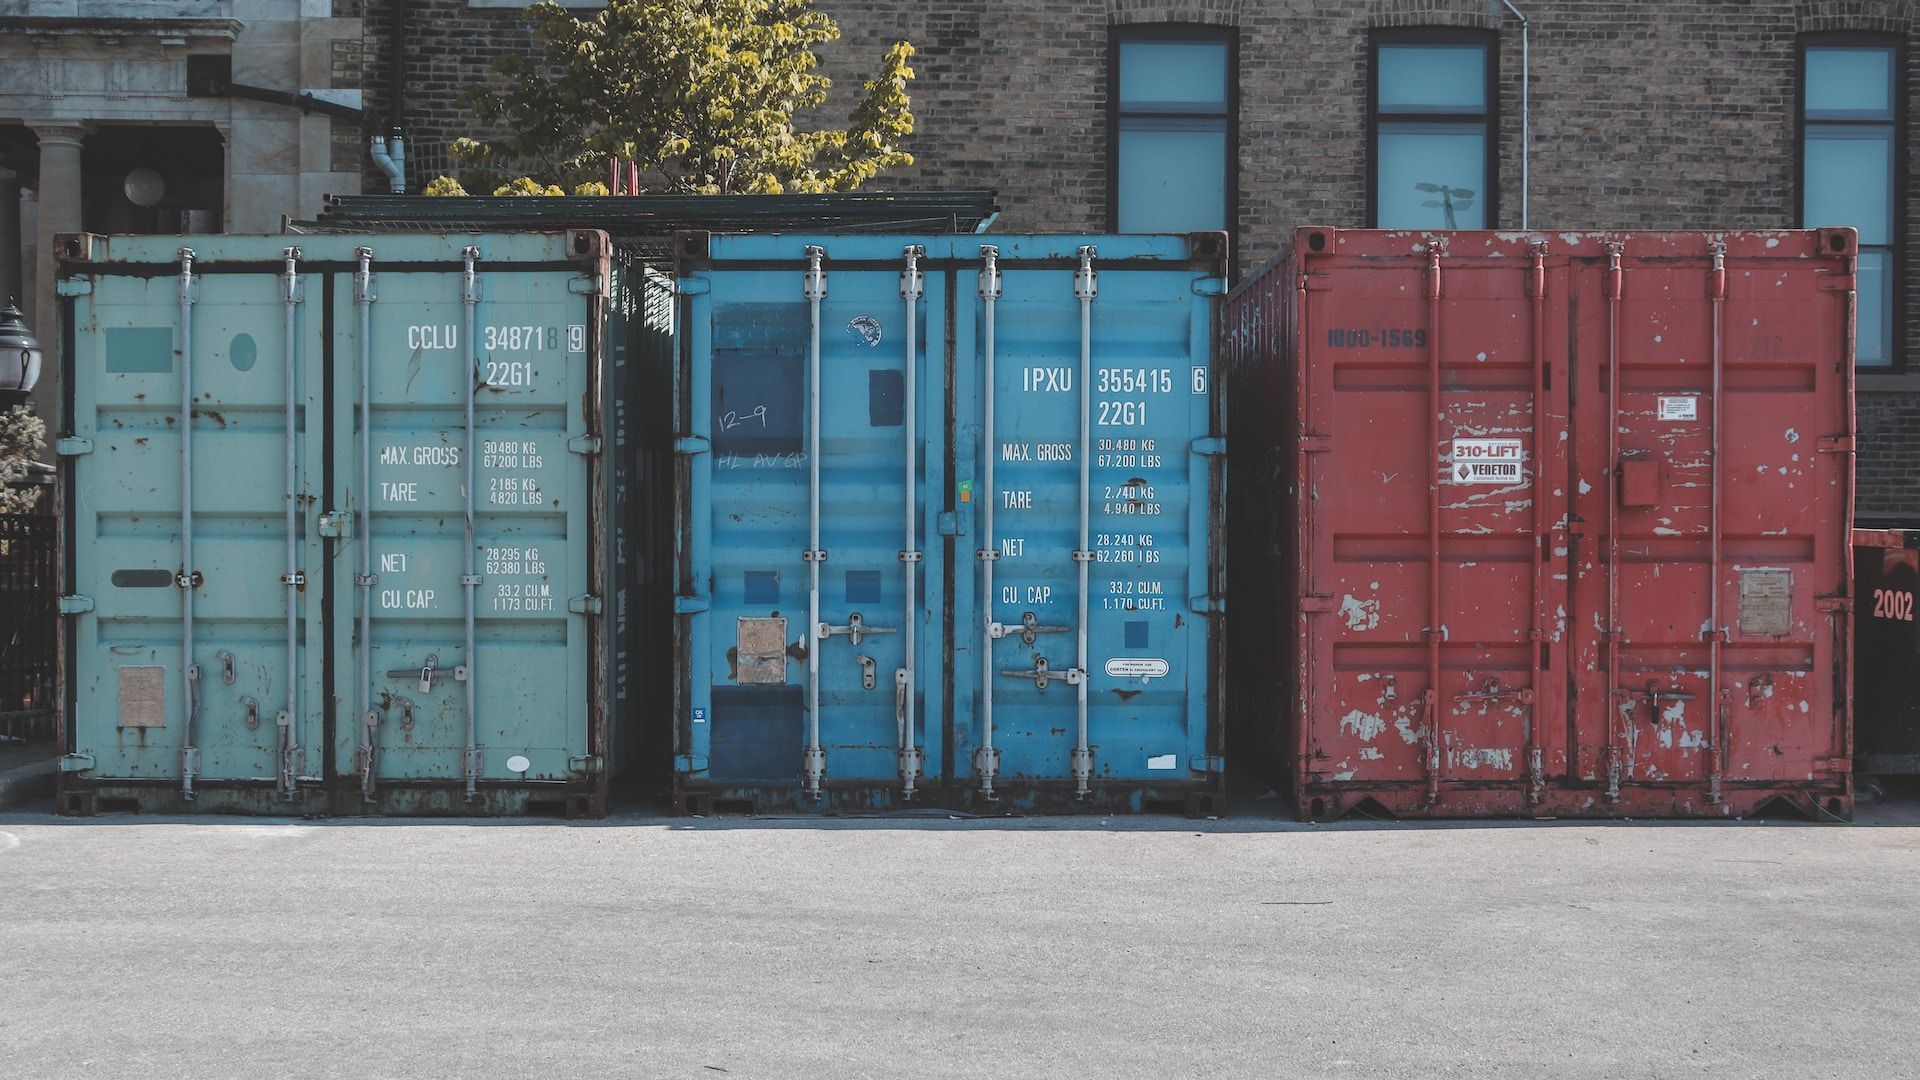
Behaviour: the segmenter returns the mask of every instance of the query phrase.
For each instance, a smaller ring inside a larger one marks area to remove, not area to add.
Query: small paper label
[[[692,710],[692,722],[697,724],[707,722],[707,710],[703,707],[697,707]]]
[[[1698,417],[1698,396],[1660,396],[1658,400],[1658,418],[1663,421],[1696,421]]]
[[[1455,439],[1452,445],[1452,462],[1449,468],[1450,480],[1457,484],[1518,484],[1523,482],[1522,469],[1525,453],[1523,439]]]
[[[1165,754],[1147,758],[1147,769],[1152,770],[1174,770],[1177,766],[1177,754]]]
[[[1157,678],[1166,676],[1170,670],[1169,662],[1163,659],[1122,657],[1109,659],[1105,665],[1105,671],[1110,676],[1122,678]]]

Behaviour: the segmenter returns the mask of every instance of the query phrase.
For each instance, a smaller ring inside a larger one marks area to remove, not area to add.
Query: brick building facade
[[[1116,28],[1177,24],[1224,29],[1233,53],[1235,164],[1230,222],[1243,271],[1260,263],[1298,225],[1369,225],[1372,36],[1380,30],[1437,27],[1484,31],[1495,43],[1497,104],[1490,114],[1497,159],[1497,225],[1532,230],[1789,228],[1800,224],[1800,47],[1808,34],[1883,34],[1903,65],[1917,20],[1914,0],[1515,0],[1530,21],[1530,152],[1522,197],[1522,23],[1500,0],[1373,0],[1336,4],[1291,0],[1074,0],[1051,4],[966,0],[921,5],[890,0],[821,0],[844,34],[822,59],[837,84],[833,112],[841,114],[890,41],[904,38],[916,46],[914,165],[875,186],[998,189],[1006,208],[1001,231],[1096,231],[1111,227],[1111,64]],[[473,131],[457,96],[463,88],[488,78],[494,53],[534,48],[517,9],[472,6],[498,0],[420,0],[407,52],[407,118],[422,181],[444,162],[444,145]],[[1861,372],[1858,472],[1862,517],[1920,516],[1920,269],[1906,272],[1894,367]],[[368,17],[363,53],[368,104],[379,109],[387,93],[385,19]],[[1902,211],[1891,242],[1920,242],[1920,221]],[[1899,131],[1900,179],[1908,187],[1915,142]],[[1898,73],[1895,84],[1906,107],[1917,84]]]

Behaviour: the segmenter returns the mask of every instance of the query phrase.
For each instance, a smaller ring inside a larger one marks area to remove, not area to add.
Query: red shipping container
[[[1809,817],[1851,817],[1850,645],[1855,233],[1845,229],[1760,233],[1429,233],[1311,228],[1228,300],[1225,329],[1231,377],[1234,723],[1243,731],[1270,730],[1300,816],[1737,816],[1781,800]]]

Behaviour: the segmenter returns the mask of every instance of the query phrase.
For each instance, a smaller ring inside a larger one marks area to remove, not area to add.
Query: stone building
[[[1066,0],[1048,5],[989,0],[821,0],[844,34],[823,58],[843,107],[895,38],[916,45],[914,168],[883,178],[880,187],[996,187],[1006,207],[1001,231],[1220,226],[1232,231],[1242,272],[1260,264],[1299,225],[1484,225],[1540,229],[1786,228],[1804,224],[1857,224],[1870,248],[1863,272],[1859,477],[1862,515],[1920,517],[1920,271],[1908,272],[1917,221],[1909,214],[1908,55],[1916,21],[1915,0],[1514,0],[1354,0]],[[450,139],[475,133],[458,100],[459,90],[488,78],[492,54],[533,47],[518,11],[489,0],[415,0],[412,18],[432,31],[412,33],[404,67],[410,136],[430,166]],[[389,52],[384,20],[368,19],[365,51],[368,98],[383,101]]]
[[[284,215],[313,214],[326,193],[358,191],[366,152],[358,124],[285,104],[208,95],[211,84],[238,83],[359,108],[362,31],[356,0],[0,0],[0,297],[17,295],[46,344],[57,347],[50,237],[60,233],[278,232]],[[59,398],[57,366],[50,364],[37,396],[47,415]]]

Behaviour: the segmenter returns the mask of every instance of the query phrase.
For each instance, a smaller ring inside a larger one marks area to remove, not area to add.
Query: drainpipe
[[[1529,212],[1528,199],[1530,187],[1529,166],[1530,160],[1530,24],[1526,15],[1510,0],[1502,0],[1503,4],[1521,23],[1523,62],[1522,102],[1522,157],[1521,226],[1522,231],[1529,229]]]
[[[403,194],[407,191],[403,129],[405,102],[405,71],[404,66],[407,42],[406,0],[389,0],[389,70],[388,135],[384,140],[377,132],[370,139],[370,156],[388,179],[391,194]]]

